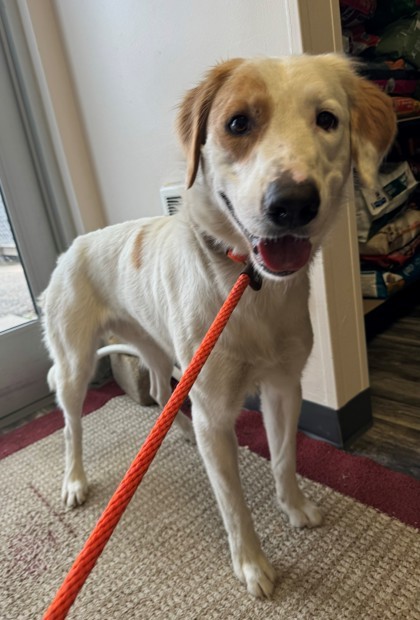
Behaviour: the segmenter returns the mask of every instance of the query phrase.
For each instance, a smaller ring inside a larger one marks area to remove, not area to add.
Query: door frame
[[[16,4],[0,0],[0,71],[1,75],[0,162],[0,180],[4,199],[22,263],[36,308],[39,315],[38,297],[45,288],[56,262],[57,255],[66,249],[77,233],[70,210],[45,117],[43,107]],[[53,401],[46,382],[46,374],[50,364],[42,339],[39,318],[1,333],[0,368],[0,426],[6,426]]]

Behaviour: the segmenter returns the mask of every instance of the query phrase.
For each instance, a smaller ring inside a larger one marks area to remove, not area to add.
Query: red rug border
[[[420,481],[407,475],[393,471],[367,458],[347,453],[324,442],[309,437],[299,432],[297,444],[297,471],[303,476],[333,489],[415,528],[420,529]],[[63,419],[60,411],[56,409],[7,433],[0,435],[0,460],[53,433],[63,427]],[[255,411],[243,410],[237,422],[238,443],[266,459],[270,458],[261,414]],[[87,415],[103,406],[111,399],[124,393],[115,382],[111,381],[103,386],[90,389],[83,408],[83,415]]]
[[[57,408],[48,413],[23,424],[7,433],[0,434],[0,460],[10,455],[51,434],[64,427],[63,416],[60,410]],[[90,388],[87,395],[83,408],[83,415],[87,415],[95,411],[100,408],[113,398],[125,394],[115,381],[111,381],[97,388]]]
[[[408,475],[391,470],[366,457],[350,454],[323,441],[317,440],[299,432],[297,439],[297,470],[299,474],[313,481],[318,482],[415,528],[420,529],[420,481]],[[269,460],[269,451],[261,414],[255,411],[243,410],[238,420],[237,429],[239,444]]]

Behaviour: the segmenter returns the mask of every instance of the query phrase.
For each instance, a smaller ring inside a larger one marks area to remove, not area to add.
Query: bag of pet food
[[[415,188],[417,183],[407,162],[403,162],[398,164],[388,164],[384,165],[379,176],[379,187],[375,190],[362,187],[356,180],[355,197],[356,195],[356,208],[358,232],[358,238],[360,242],[365,243],[371,235],[371,227],[373,222],[396,210],[406,202],[410,194]]]
[[[380,0],[375,13],[369,23],[369,31],[377,33],[382,33],[387,26],[405,16],[411,15],[420,8],[420,0]]]
[[[420,101],[410,97],[401,97],[397,96],[392,98],[392,102],[394,110],[398,117],[403,117],[419,115],[420,113]]]
[[[372,271],[361,271],[361,282],[362,294],[364,298],[385,299],[400,290],[404,287],[404,280],[401,276],[390,273],[391,272],[371,270]]]
[[[364,25],[360,24],[352,28],[344,31],[344,38],[346,38],[347,44],[344,50],[347,53],[357,56],[361,56],[369,51],[369,52],[374,51],[380,40],[379,36],[366,32]]]
[[[367,20],[373,16],[376,10],[377,0],[340,0],[340,5],[341,21],[344,28],[348,28]]]
[[[389,25],[384,31],[376,48],[376,55],[386,56],[389,59],[403,58],[408,62],[418,69],[420,69],[420,12],[416,12],[412,16],[400,19],[396,22]]]
[[[400,67],[394,62],[394,66],[384,62],[373,61],[364,63],[359,69],[359,73],[377,84],[380,89],[389,94],[403,96],[407,98],[414,95],[418,86],[419,78],[419,73],[415,68]],[[401,64],[405,64],[403,60]]]
[[[420,246],[420,237],[419,235],[403,247],[394,252],[388,254],[378,255],[361,255],[360,259],[363,263],[364,267],[369,266],[376,268],[388,269],[403,266],[410,261],[417,252]]]
[[[404,253],[405,248],[409,247],[413,248],[413,242],[420,242],[420,210],[413,208],[409,208],[401,214],[394,218],[389,222],[365,243],[359,244],[359,253],[365,257],[372,256],[382,256],[400,253]]]
[[[396,293],[407,285],[420,279],[420,255],[418,252],[403,268],[385,271],[383,270],[362,270],[361,275],[362,292],[363,297],[385,299]]]

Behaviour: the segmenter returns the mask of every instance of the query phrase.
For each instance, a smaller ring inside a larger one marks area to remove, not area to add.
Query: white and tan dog
[[[295,475],[295,438],[301,402],[301,375],[312,346],[312,332],[308,309],[308,267],[340,208],[343,191],[354,161],[363,183],[374,187],[379,164],[395,136],[395,119],[389,98],[355,74],[349,61],[337,55],[248,60],[234,59],[216,66],[184,99],[178,116],[178,130],[188,159],[186,205],[175,216],[144,219],[116,225],[79,237],[59,260],[43,299],[45,339],[54,364],[48,376],[65,416],[66,455],[63,499],[68,507],[84,503],[88,490],[82,459],[81,407],[95,364],[95,352],[102,336],[109,331],[136,348],[150,370],[152,395],[162,407],[170,395],[170,378],[175,359],[184,370],[242,268],[225,256],[228,249],[247,257],[264,282],[259,293],[248,288],[192,391],[192,413],[194,433],[227,531],[235,574],[255,596],[271,595],[276,573],[262,551],[240,485],[234,424],[246,394],[259,386],[278,501],[294,527],[320,525],[321,511],[300,492]],[[184,428],[189,421],[179,418]]]

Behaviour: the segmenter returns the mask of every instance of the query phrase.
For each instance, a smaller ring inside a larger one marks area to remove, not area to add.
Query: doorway
[[[49,146],[42,139],[41,116],[35,111],[36,97],[29,92],[33,77],[28,75],[30,64],[23,38],[15,33],[19,23],[13,19],[14,6],[0,3],[0,22],[0,427],[6,426],[42,407],[52,400],[46,381],[46,376],[50,363],[43,343],[40,322],[40,310],[37,300],[47,284],[58,255],[68,244],[68,239],[74,237],[74,231],[67,225],[66,238],[60,231],[64,225],[61,210],[66,199],[61,200],[60,210],[53,209],[58,196],[49,188],[57,184],[59,175],[52,167],[46,165],[45,149]],[[54,184],[47,176],[54,175]]]

